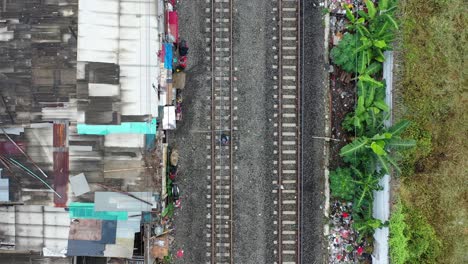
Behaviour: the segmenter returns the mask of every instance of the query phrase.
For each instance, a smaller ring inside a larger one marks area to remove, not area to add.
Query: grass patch
[[[390,247],[390,255],[392,263],[397,264],[402,264],[409,263],[413,264],[426,263],[437,263],[437,259],[440,255],[441,251],[441,242],[437,237],[434,229],[428,222],[427,218],[419,211],[413,208],[409,208],[399,201],[394,211],[390,220],[390,237],[389,241]]]
[[[402,70],[399,82],[396,86],[398,97],[395,107],[398,111],[397,118],[404,118],[413,122],[405,135],[418,141],[417,147],[405,153],[403,159],[402,184],[400,188],[400,197],[409,211],[418,209],[418,214],[429,222],[442,244],[438,263],[468,263],[466,251],[468,247],[468,226],[467,222],[468,186],[467,172],[468,161],[465,157],[468,149],[466,107],[468,100],[466,73],[468,68],[466,64],[467,48],[466,42],[467,30],[466,6],[463,0],[400,0],[399,7],[402,33],[400,46]]]
[[[408,242],[409,238],[406,233],[407,229],[407,225],[405,222],[405,215],[403,212],[403,208],[400,201],[395,207],[393,211],[389,222],[390,236],[389,241],[391,262],[394,264],[405,264],[409,257]]]

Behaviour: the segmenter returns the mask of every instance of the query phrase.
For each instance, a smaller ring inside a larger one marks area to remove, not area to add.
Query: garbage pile
[[[331,229],[328,241],[330,254],[329,257],[329,263],[333,264],[336,263],[367,263],[367,260],[370,260],[370,255],[366,252],[372,252],[366,242],[366,239],[359,242],[358,238],[359,234],[353,230],[352,226],[353,222],[352,215],[352,202],[347,202],[335,201],[331,204],[330,219]]]

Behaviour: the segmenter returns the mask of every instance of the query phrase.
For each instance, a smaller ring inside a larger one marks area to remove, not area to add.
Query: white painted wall
[[[385,189],[374,193],[373,214],[374,217],[384,222],[389,220],[390,214],[390,182],[391,178],[390,175],[386,175],[380,180],[379,184]],[[375,240],[373,256],[373,264],[389,264],[389,254],[388,256],[389,246],[388,242],[389,230],[388,226],[375,231],[374,236]],[[390,112],[392,113],[392,95],[393,73],[393,51],[388,51],[384,53],[385,57],[385,61],[383,67],[383,76],[386,82],[386,95],[385,102],[390,108]],[[392,125],[392,114],[389,119],[384,124],[388,127]]]

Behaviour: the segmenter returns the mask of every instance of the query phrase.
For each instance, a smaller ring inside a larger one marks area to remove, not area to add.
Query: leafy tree
[[[330,188],[333,196],[339,198],[349,201],[351,201],[354,199],[355,191],[355,183],[351,174],[351,169],[347,168],[338,168],[335,170],[330,172]]]

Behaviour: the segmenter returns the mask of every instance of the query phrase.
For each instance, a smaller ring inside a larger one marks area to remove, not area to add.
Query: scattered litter
[[[179,249],[176,254],[177,259],[178,258],[182,258],[184,255],[184,250],[180,249]]]
[[[329,259],[329,263],[333,264],[337,263],[366,263],[365,260],[369,259],[370,255],[364,249],[369,246],[365,240],[358,243],[358,234],[352,228],[353,219],[352,218],[352,203],[348,202],[334,201],[331,206],[331,212],[330,216],[331,226],[331,232],[328,240],[330,252]]]

